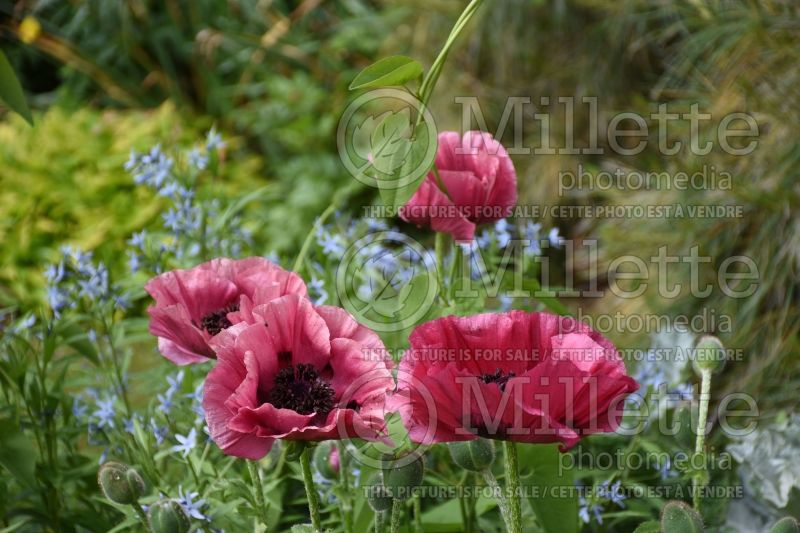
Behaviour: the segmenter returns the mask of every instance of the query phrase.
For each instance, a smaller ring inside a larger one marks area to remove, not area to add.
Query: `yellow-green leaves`
[[[22,88],[9,62],[4,53],[0,50],[0,99],[7,107],[21,116],[31,125],[33,125],[31,113],[26,102]]]
[[[422,65],[417,61],[409,57],[400,55],[395,55],[380,60],[367,67],[358,74],[349,87],[350,90],[379,88],[382,87],[401,86],[410,81],[417,79],[422,75],[423,71]]]

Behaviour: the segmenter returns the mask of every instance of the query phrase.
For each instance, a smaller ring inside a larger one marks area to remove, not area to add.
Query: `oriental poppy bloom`
[[[164,273],[150,280],[145,287],[156,303],[147,310],[151,317],[150,332],[158,338],[159,352],[174,363],[180,365],[204,362],[216,356],[209,345],[210,339],[240,320],[239,313],[240,307],[252,308],[253,302],[265,303],[275,298],[288,294],[306,295],[306,287],[301,278],[294,273],[285,270],[263,258],[253,257],[240,260],[221,258],[215,259],[187,270],[176,270]]]
[[[393,399],[413,442],[428,443],[473,440],[478,436],[503,440],[540,443],[559,442],[567,448],[577,443],[581,437],[592,433],[613,431],[618,427],[625,397],[639,387],[626,373],[624,365],[610,341],[574,319],[551,314],[512,311],[507,313],[489,313],[466,317],[445,317],[418,326],[410,336],[411,348],[400,363],[397,391]]]
[[[242,322],[223,331],[210,342],[217,353],[217,362],[205,381],[203,404],[211,437],[226,454],[252,459],[264,457],[276,439],[317,441],[355,437],[371,440],[382,438],[385,426],[384,410],[386,395],[395,387],[383,344],[375,333],[360,325],[344,309],[327,306],[315,306],[306,298],[296,295],[288,295],[255,307],[252,312],[253,323]]]
[[[462,138],[456,131],[441,132],[438,137],[438,147],[435,162],[441,184],[433,172],[429,173],[414,195],[399,211],[402,220],[422,226],[430,226],[434,231],[449,233],[457,240],[473,240],[476,225],[498,221],[510,215],[517,200],[517,181],[515,169],[511,160],[503,146],[488,133],[477,131],[467,131]]]

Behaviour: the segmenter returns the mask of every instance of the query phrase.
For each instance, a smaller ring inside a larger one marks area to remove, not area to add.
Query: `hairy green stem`
[[[697,427],[695,446],[695,456],[704,453],[707,417],[710,399],[711,377],[712,369],[701,369],[701,386]],[[705,482],[707,473],[704,460],[702,470],[693,476],[693,506],[699,511],[701,499],[700,491]]]
[[[447,234],[440,232],[436,232],[435,237],[435,253],[436,257],[437,279],[439,290],[438,292],[440,297],[446,305],[450,305],[446,294],[446,286],[444,280],[444,263],[445,257],[449,243]]]
[[[252,484],[252,489],[255,501],[256,501],[256,511],[264,527],[267,527],[267,516],[264,497],[261,475],[256,461],[246,460]]]
[[[413,511],[414,529],[415,533],[423,533],[422,521],[421,514],[421,503],[419,494],[415,494],[412,501],[413,507]]]
[[[503,489],[498,482],[491,470],[487,468],[482,473],[487,484],[492,490],[492,492],[496,497],[497,502],[500,509],[502,519],[506,524],[509,531],[510,515],[508,502]]]
[[[403,503],[402,501],[395,499],[392,504],[390,531],[392,533],[399,533],[400,529],[401,515],[401,511]]]
[[[346,444],[341,440],[336,443],[339,459],[339,480],[345,496],[342,500],[342,512],[343,524],[345,533],[352,533],[352,505],[348,472]]]
[[[505,460],[506,482],[507,488],[509,495],[509,521],[508,528],[511,533],[521,533],[521,513],[520,490],[520,484],[516,444],[512,441],[504,441]]]
[[[319,508],[318,496],[313,482],[309,456],[310,454],[310,448],[306,447],[300,456],[300,464],[307,497],[310,516],[312,526],[317,533],[322,531]]]
[[[136,501],[131,504],[133,508],[136,513],[140,518],[143,524],[145,529],[148,533],[152,533],[152,529],[145,513],[138,501]]]

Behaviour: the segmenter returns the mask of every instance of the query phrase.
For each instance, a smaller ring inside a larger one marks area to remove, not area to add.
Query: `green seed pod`
[[[384,484],[393,498],[397,500],[407,500],[412,494],[413,489],[421,484],[424,476],[424,460],[417,452],[412,453],[389,461],[384,460],[383,473]]]
[[[716,336],[707,335],[700,338],[693,352],[693,364],[696,372],[699,376],[702,370],[709,370],[713,372],[721,369],[725,361],[726,356],[723,344]]]
[[[448,444],[449,451],[454,462],[459,466],[467,470],[475,472],[481,472],[491,466],[495,460],[495,446],[493,441],[488,439],[479,438],[471,441],[452,442]]]
[[[371,476],[364,487],[367,492],[366,497],[371,508],[376,512],[387,511],[392,508],[393,500],[383,483],[382,475],[379,472]]]
[[[693,425],[691,407],[688,405],[681,405],[674,413],[675,418],[674,423],[679,425],[676,433],[675,438],[679,445],[684,449],[690,450],[694,449],[696,437],[696,429]]]
[[[326,480],[334,480],[338,479],[339,473],[339,463],[338,450],[335,444],[331,441],[326,441],[319,444],[314,451],[313,458],[313,462],[316,469]]]
[[[671,501],[666,504],[662,511],[661,522],[661,526],[663,533],[699,533],[704,531],[702,520],[698,512],[684,502],[678,501]]]
[[[136,502],[145,492],[145,483],[137,471],[125,464],[118,462],[111,461],[103,464],[98,471],[98,483],[103,493],[110,501],[121,504],[130,504]]]
[[[191,525],[189,516],[180,504],[174,500],[162,500],[151,505],[148,511],[148,522],[153,533],[184,533],[188,532]]]
[[[776,522],[772,527],[769,533],[800,533],[800,526],[797,520],[792,517],[785,517]]]

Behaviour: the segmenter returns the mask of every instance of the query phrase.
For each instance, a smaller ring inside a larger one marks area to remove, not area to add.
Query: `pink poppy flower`
[[[495,439],[539,443],[561,442],[564,449],[573,446],[584,436],[592,433],[613,431],[618,427],[625,397],[638,388],[638,384],[628,376],[613,344],[577,320],[552,314],[513,311],[505,313],[489,313],[466,317],[443,317],[417,327],[410,336],[411,348],[400,363],[397,391],[391,403],[400,413],[412,441],[426,443],[472,440],[478,436]]]
[[[253,302],[264,303],[287,294],[306,295],[306,288],[301,278],[294,273],[285,270],[263,258],[254,257],[240,260],[220,258],[201,264],[191,269],[170,271],[153,278],[145,285],[145,289],[155,299],[155,304],[147,309],[151,317],[149,331],[158,338],[159,351],[174,364],[182,365],[205,362],[216,357],[208,343],[213,337],[240,320],[239,306],[252,307]]]
[[[252,316],[258,320],[251,324],[242,322],[222,332],[210,342],[217,354],[217,362],[205,381],[203,403],[211,437],[226,454],[252,459],[263,457],[277,439],[317,441],[344,438],[381,439],[385,428],[384,416],[386,395],[395,387],[383,344],[375,333],[360,325],[343,309],[327,306],[315,306],[306,298],[295,295],[288,295],[256,307]]]
[[[488,133],[477,131],[467,131],[461,139],[457,132],[449,131],[439,134],[435,165],[448,194],[442,191],[433,172],[429,173],[411,199],[400,209],[399,214],[403,220],[417,225],[431,227],[434,231],[449,233],[457,240],[473,240],[477,225],[497,221],[510,215],[517,200],[517,180],[514,166],[504,147]]]

